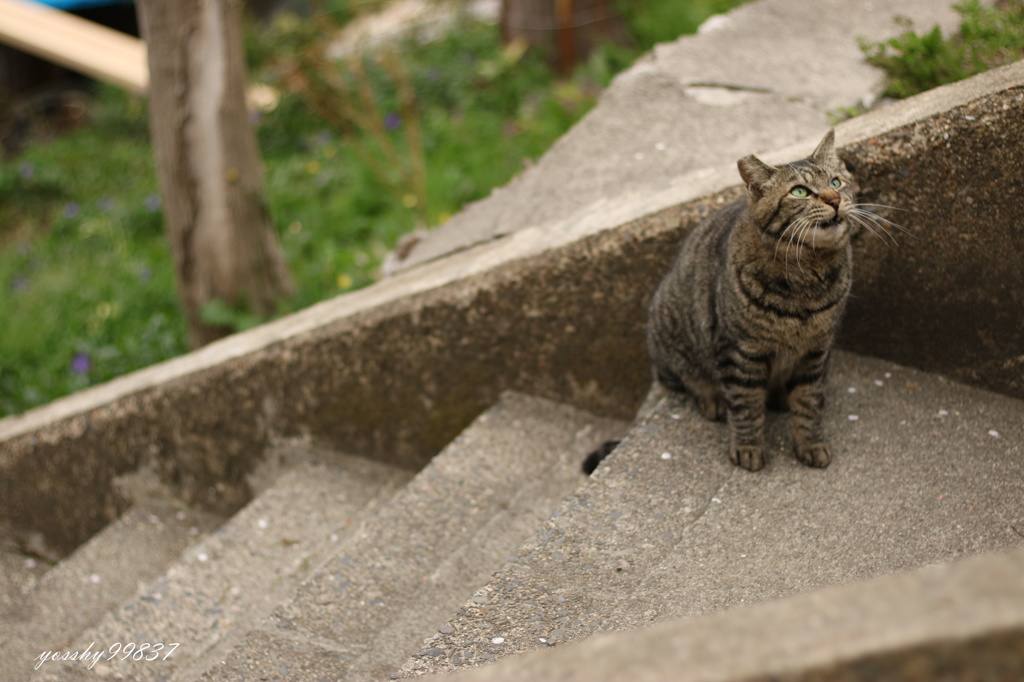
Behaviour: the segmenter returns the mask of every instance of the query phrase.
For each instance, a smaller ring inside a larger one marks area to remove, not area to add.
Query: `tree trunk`
[[[244,97],[246,82],[241,39],[241,4],[239,0],[139,0],[140,27],[147,44],[150,75],[149,117],[166,224],[176,268],[177,285],[188,326],[191,346],[197,347],[231,333],[230,328],[207,325],[200,319],[200,309],[215,298],[262,316],[274,313],[279,301],[292,295],[293,285],[264,202],[262,168]]]
[[[626,43],[630,39],[621,16],[615,10],[613,0],[502,0],[501,13],[501,30],[504,43],[520,38],[546,51],[562,76],[568,75],[577,63],[586,59],[592,50],[600,44],[609,42]]]

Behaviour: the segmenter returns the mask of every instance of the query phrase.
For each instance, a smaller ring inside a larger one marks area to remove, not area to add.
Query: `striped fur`
[[[794,450],[798,459],[809,466],[826,467],[832,458],[822,427],[824,400],[823,384],[834,336],[846,303],[852,280],[849,212],[855,200],[855,182],[834,151],[834,133],[829,131],[810,158],[773,168],[751,155],[737,162],[749,196],[725,206],[701,222],[687,238],[676,261],[654,295],[649,312],[648,345],[656,377],[669,388],[693,394],[703,415],[710,419],[729,419],[731,462],[753,471],[764,467],[764,422],[767,403],[790,409]]]

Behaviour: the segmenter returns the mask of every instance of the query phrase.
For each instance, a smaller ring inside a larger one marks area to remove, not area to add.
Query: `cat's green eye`
[[[799,185],[791,189],[791,195],[798,198],[805,198],[810,195],[810,191],[806,186]]]
[[[837,177],[836,177],[831,180],[829,184],[832,189],[839,189],[843,184],[841,180]]]

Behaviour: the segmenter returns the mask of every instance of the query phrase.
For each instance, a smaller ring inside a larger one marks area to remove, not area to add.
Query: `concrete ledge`
[[[468,206],[440,227],[408,238],[387,265],[390,270],[407,268],[527,226],[552,227],[595,201],[629,192],[650,195],[689,172],[713,166],[731,166],[744,155],[801,142],[812,131],[825,129],[837,112],[874,103],[884,85],[884,72],[866,62],[857,38],[885,40],[902,32],[897,16],[914,23],[921,31],[938,25],[946,34],[955,32],[958,21],[951,0],[818,0],[813,13],[799,0],[757,0],[708,19],[698,32],[658,46],[610,83],[597,106],[528,169],[487,197]],[[820,56],[827,45],[827,59]]]
[[[939,680],[1024,680],[1024,549],[893,576],[702,617],[658,625],[647,630],[597,638],[569,646],[531,653],[490,666],[442,677],[453,682],[499,682],[515,680],[558,680],[562,682],[651,682],[663,680],[713,682],[862,682],[885,680],[932,682]]]
[[[629,418],[650,380],[643,340],[647,301],[686,231],[716,205],[739,194],[733,164],[687,175],[662,192],[605,198],[552,227],[523,229],[499,240],[414,269],[362,290],[0,423],[0,532],[18,538],[41,532],[56,551],[65,554],[115,517],[128,503],[111,487],[112,478],[148,463],[190,503],[229,513],[250,498],[244,477],[274,435],[308,434],[340,450],[364,454],[407,468],[419,468],[507,388],[569,403],[600,415]],[[862,184],[864,201],[897,205],[909,212],[890,216],[920,236],[895,249],[867,237],[857,247],[858,280],[843,338],[845,347],[1021,396],[1024,337],[1024,245],[1016,216],[1024,178],[1019,146],[1005,142],[1024,138],[1024,63],[1020,62],[838,126],[839,142]],[[795,155],[807,154],[822,131],[814,130]]]

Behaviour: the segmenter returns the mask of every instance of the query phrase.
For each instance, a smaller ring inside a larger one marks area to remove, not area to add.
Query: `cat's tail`
[[[673,373],[669,371],[664,371],[654,364],[654,372],[656,379],[651,386],[633,421],[634,425],[651,413],[659,402],[667,396],[666,391],[689,393],[680,379]],[[582,464],[581,469],[588,476],[592,474],[600,464],[604,460],[621,444],[626,440],[607,440],[587,455]]]
[[[582,465],[582,471],[588,476],[593,473],[601,462],[612,453],[613,450],[622,442],[618,440],[610,440],[605,442],[587,456]]]

